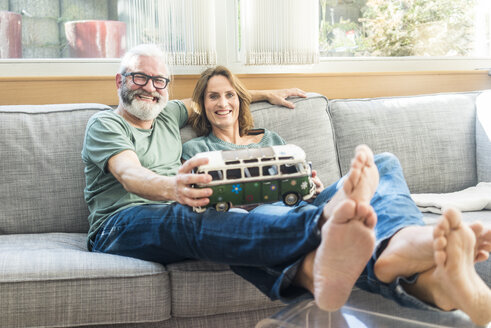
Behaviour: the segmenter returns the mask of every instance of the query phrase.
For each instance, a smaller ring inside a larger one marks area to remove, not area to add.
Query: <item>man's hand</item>
[[[267,99],[271,104],[278,105],[293,109],[296,106],[292,102],[285,100],[289,97],[298,97],[305,98],[307,97],[306,93],[302,90],[297,88],[292,88],[288,89],[271,90],[268,99]]]
[[[289,97],[298,97],[305,98],[307,97],[306,93],[302,90],[297,88],[288,88],[290,89],[266,90],[260,90],[250,91],[252,98],[252,102],[261,101],[265,100],[274,105],[278,105],[293,109],[295,107],[294,103],[286,100]]]
[[[208,197],[212,195],[212,190],[209,188],[200,189],[191,187],[194,184],[205,184],[211,182],[212,179],[210,175],[206,174],[195,174],[191,173],[193,168],[209,163],[207,158],[191,158],[180,167],[176,176],[175,177],[175,181],[174,192],[176,201],[184,205],[198,207],[207,205],[209,201]]]

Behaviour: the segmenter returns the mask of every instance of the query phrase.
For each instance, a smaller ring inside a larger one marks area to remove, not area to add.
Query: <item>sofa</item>
[[[58,104],[54,105],[32,105],[0,106],[0,263],[0,327],[72,327],[79,326],[118,327],[254,327],[256,323],[285,308],[279,301],[272,302],[246,281],[232,273],[226,265],[191,260],[166,266],[132,258],[87,252],[88,211],[83,198],[84,180],[83,166],[80,155],[86,123],[92,114],[111,108],[101,104]],[[472,92],[369,99],[328,99],[320,94],[309,94],[307,98],[291,99],[297,107],[293,110],[259,102],[251,106],[256,127],[264,127],[278,132],[287,141],[303,148],[325,185],[332,183],[346,173],[356,144],[367,143],[375,153],[389,151],[399,157],[412,193],[449,193],[472,187],[483,181],[491,181],[491,150],[488,127],[479,118],[491,110],[485,106],[488,92]],[[348,305],[384,314],[395,314],[411,319],[427,317],[429,321],[445,317],[448,322],[455,322],[456,316],[467,322],[462,314],[420,311],[416,313],[383,298],[354,288]],[[465,221],[478,219],[491,225],[491,210],[464,211]],[[491,259],[478,265],[479,274],[491,286]],[[190,127],[181,130],[183,142],[194,136]],[[437,214],[425,213],[425,218],[430,225],[438,218]]]

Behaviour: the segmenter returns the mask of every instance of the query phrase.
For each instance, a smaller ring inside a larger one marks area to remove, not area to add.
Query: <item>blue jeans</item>
[[[293,207],[286,206],[280,202],[262,205],[249,212],[233,212],[220,213],[211,208],[200,214],[193,212],[191,208],[177,203],[157,205],[142,205],[121,210],[110,217],[101,228],[92,243],[92,251],[128,256],[164,264],[168,264],[188,259],[204,260],[229,264],[233,271],[252,283],[273,300],[278,299],[287,302],[311,296],[305,289],[293,285],[293,280],[305,256],[317,248],[321,240],[321,234],[317,223],[324,206],[342,186],[344,177],[336,183],[323,190],[312,203],[303,202]],[[358,286],[396,300],[401,304],[419,307],[429,307],[406,293],[399,286],[402,278],[389,285],[381,282],[374,275],[373,264],[393,234],[404,227],[412,225],[423,225],[422,215],[410,197],[408,188],[398,159],[391,154],[385,153],[374,156],[380,175],[380,182],[371,203],[378,216],[378,220],[375,230],[377,246],[371,259],[357,282]],[[416,276],[402,281],[415,282]]]

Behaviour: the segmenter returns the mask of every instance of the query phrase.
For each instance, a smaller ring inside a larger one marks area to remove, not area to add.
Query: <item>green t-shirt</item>
[[[142,165],[158,174],[166,176],[175,176],[181,163],[182,146],[179,129],[186,124],[188,117],[185,105],[179,101],[169,101],[165,108],[160,112],[151,129],[141,129],[133,127],[122,117],[111,110],[98,112],[90,118],[87,125],[82,153],[82,157],[85,167],[86,187],[84,191],[84,196],[90,212],[88,220],[90,225],[88,238],[92,238],[107,218],[118,211],[136,205],[163,202],[151,201],[126,191],[121,184],[107,169],[107,162],[113,156],[125,150],[131,150],[136,153]]]
[[[280,136],[274,132],[264,129],[264,135],[259,143],[254,143],[246,145],[238,145],[221,140],[212,133],[207,136],[204,136],[192,139],[184,144],[182,148],[182,157],[184,160],[188,160],[196,154],[202,152],[218,150],[231,150],[251,148],[259,148],[277,145],[284,145],[285,141]],[[262,132],[262,130],[255,130],[252,132]]]

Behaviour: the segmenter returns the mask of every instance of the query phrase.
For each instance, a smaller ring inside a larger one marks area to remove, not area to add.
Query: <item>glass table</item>
[[[400,328],[427,327],[462,327],[477,328],[463,312],[459,311],[446,312],[438,311],[427,311],[402,307],[393,301],[386,299],[379,295],[366,292],[359,289],[354,289],[346,305],[336,312],[327,312],[319,309],[311,298],[288,306],[270,317],[262,320],[257,324],[255,328],[334,328],[388,328],[396,327]],[[491,328],[491,324],[486,327]]]

